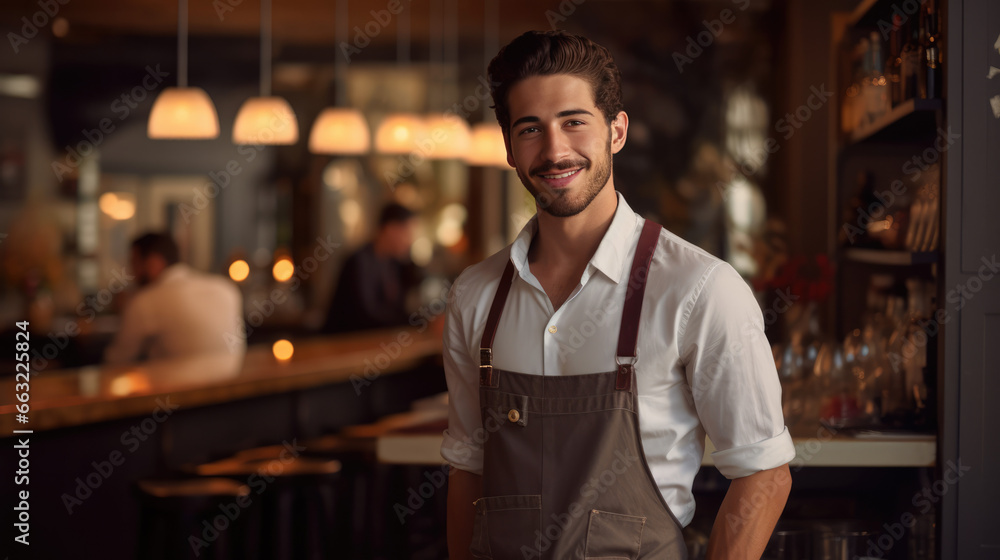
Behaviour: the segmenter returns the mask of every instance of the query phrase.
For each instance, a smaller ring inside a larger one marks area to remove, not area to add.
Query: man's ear
[[[613,154],[618,153],[624,146],[626,141],[628,128],[628,115],[623,111],[620,110],[610,125],[611,133],[611,150]]]

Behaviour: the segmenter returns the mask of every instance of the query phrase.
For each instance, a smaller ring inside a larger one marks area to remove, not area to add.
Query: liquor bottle
[[[886,77],[889,84],[891,105],[893,107],[897,106],[904,100],[903,95],[902,81],[901,76],[903,31],[903,22],[900,14],[893,15],[893,25],[890,34],[890,51],[886,63]]]
[[[884,60],[881,47],[881,41],[878,33],[873,31],[869,38],[870,52],[869,50],[870,72],[865,83],[868,87],[866,98],[866,109],[868,122],[873,122],[883,115],[887,110],[889,99],[887,93],[887,82],[884,73]]]
[[[907,25],[909,32],[905,35],[909,38],[903,47],[901,57],[901,68],[900,73],[902,89],[902,102],[919,96],[920,78],[924,63],[924,56],[919,38],[919,26],[914,24],[912,20]]]
[[[941,57],[939,20],[934,0],[927,0],[920,13],[921,43],[924,55],[923,60],[924,65],[920,87],[920,97],[927,99],[941,98]]]

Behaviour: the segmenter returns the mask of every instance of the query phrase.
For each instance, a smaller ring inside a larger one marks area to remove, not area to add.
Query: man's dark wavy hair
[[[609,125],[622,109],[621,74],[608,49],[584,37],[559,31],[529,31],[516,38],[500,50],[487,67],[496,116],[504,133],[508,133],[511,122],[507,98],[510,88],[520,81],[529,77],[562,74],[573,75],[585,80],[591,85],[596,105],[602,112]]]

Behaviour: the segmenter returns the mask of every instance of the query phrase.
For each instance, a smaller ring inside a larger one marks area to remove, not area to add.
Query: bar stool
[[[139,480],[136,487],[140,503],[140,531],[137,557],[147,560],[199,558],[224,560],[251,558],[245,546],[247,533],[255,524],[254,514],[241,505],[247,503],[250,491],[248,487],[229,478],[212,478]]]
[[[341,464],[338,460],[302,456],[289,446],[279,445],[243,451],[230,458],[200,465],[194,469],[197,475],[211,477],[229,477],[245,483],[249,488],[249,497],[258,506],[260,518],[259,541],[253,543],[262,558],[280,560],[305,560],[348,557],[344,552],[350,548],[349,525],[346,513],[340,503],[344,494]]]
[[[366,437],[354,437],[341,434],[328,434],[314,439],[303,442],[303,456],[337,460],[342,464],[343,492],[339,504],[342,519],[347,519],[342,532],[350,542],[350,558],[359,559],[369,559],[375,557],[377,533],[373,528],[379,524],[372,521],[375,517],[373,507],[384,477],[380,476],[376,459],[376,443],[374,438]]]

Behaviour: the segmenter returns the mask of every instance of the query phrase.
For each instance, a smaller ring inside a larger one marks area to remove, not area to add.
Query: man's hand
[[[451,473],[449,477],[447,503],[447,540],[450,560],[464,560],[472,558],[470,550],[475,513],[473,502],[482,496],[482,476],[478,475],[452,467]]]
[[[777,468],[758,472],[749,476],[732,480],[730,487],[716,518],[709,541],[706,560],[716,560],[759,559],[763,552],[787,500],[791,486],[791,476],[787,464]]]

